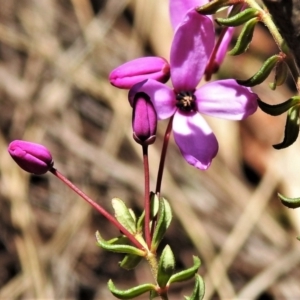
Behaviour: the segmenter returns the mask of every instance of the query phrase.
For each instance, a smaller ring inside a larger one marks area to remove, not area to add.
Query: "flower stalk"
[[[76,193],[102,215],[111,223],[121,231],[136,247],[142,250],[144,250],[144,246],[123,226],[109,213],[102,207],[94,201],[83,192],[70,181],[61,173],[56,169],[53,166],[49,171],[64,183]]]
[[[143,149],[143,154],[144,174],[145,182],[144,199],[145,219],[145,239],[149,250],[151,247],[151,243],[150,222],[150,209],[151,207],[150,202],[150,198],[149,175],[149,168],[148,151],[148,147],[149,146],[145,145],[141,148]]]
[[[155,194],[157,194],[159,196],[161,189],[162,180],[164,168],[165,160],[170,137],[172,130],[173,115],[169,120],[168,127],[167,125],[166,131],[164,136],[163,145],[161,153],[160,161],[158,171],[156,185]]]

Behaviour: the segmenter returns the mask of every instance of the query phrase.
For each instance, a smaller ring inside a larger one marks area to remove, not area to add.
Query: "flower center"
[[[183,91],[176,94],[176,99],[177,101],[176,106],[182,111],[186,112],[190,112],[195,110],[195,102],[196,98],[193,92],[187,91]]]

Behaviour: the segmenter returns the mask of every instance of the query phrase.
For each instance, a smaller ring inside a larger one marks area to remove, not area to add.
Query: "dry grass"
[[[128,272],[120,269],[117,264],[121,256],[105,252],[95,246],[94,232],[99,229],[107,239],[117,232],[75,195],[49,174],[42,177],[31,176],[20,170],[7,154],[7,144],[14,139],[25,139],[44,144],[52,151],[56,167],[87,193],[111,211],[110,198],[117,196],[136,209],[142,210],[142,175],[141,150],[131,139],[131,110],[127,102],[126,93],[113,88],[107,81],[108,73],[121,62],[150,53],[168,57],[172,33],[168,18],[168,1],[138,0],[134,1],[104,0],[93,1],[85,0],[9,0],[0,0],[0,126],[0,299],[114,299],[105,286],[110,277],[119,287],[128,287],[151,280],[147,266],[142,264],[136,271]],[[206,279],[206,299],[295,299],[300,297],[299,279],[300,245],[296,238],[300,231],[299,211],[285,209],[275,196],[278,191],[293,197],[299,196],[300,141],[284,151],[274,151],[270,145],[281,141],[285,117],[269,117],[259,111],[253,116],[241,123],[212,119],[208,119],[220,142],[220,152],[207,173],[195,170],[184,162],[172,140],[163,185],[163,193],[170,201],[176,217],[164,242],[174,246],[178,269],[192,264],[192,255],[200,255],[203,265],[200,272]],[[275,52],[276,48],[263,27],[257,29],[254,42],[248,54],[235,58],[228,58],[219,75],[246,79],[259,68],[262,59]],[[277,103],[287,99],[292,92],[285,86],[272,93],[265,84],[255,89],[262,99],[270,103]],[[158,166],[161,138],[150,150],[152,188]],[[174,287],[171,299],[183,299],[183,295],[189,295],[192,284],[182,284]],[[161,136],[166,124],[162,123],[159,130]]]

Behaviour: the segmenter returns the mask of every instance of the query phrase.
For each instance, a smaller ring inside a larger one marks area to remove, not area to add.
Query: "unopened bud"
[[[133,113],[132,122],[133,132],[133,136],[136,142],[142,145],[149,145],[154,143],[156,137],[157,117],[156,112],[152,103],[148,95],[144,93],[136,93],[133,104]]]
[[[132,60],[118,67],[111,72],[109,76],[109,80],[111,84],[119,88],[124,89],[130,89],[134,85],[146,79],[153,79],[163,83],[167,82],[170,77],[170,66],[166,60],[160,57],[143,57],[136,59]]]
[[[47,148],[39,144],[29,142],[20,140],[16,140],[11,142],[8,148],[8,151],[17,164],[24,170],[30,173],[41,175],[45,173],[51,169],[53,165],[52,155]]]

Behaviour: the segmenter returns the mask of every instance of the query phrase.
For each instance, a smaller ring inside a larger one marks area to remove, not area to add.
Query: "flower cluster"
[[[129,92],[129,102],[133,108],[135,104],[136,95],[140,94],[147,95],[155,108],[159,121],[173,116],[173,130],[175,141],[186,161],[198,169],[207,169],[218,150],[218,141],[206,121],[199,113],[231,120],[242,120],[255,112],[257,108],[257,96],[250,88],[239,85],[234,79],[221,80],[205,84],[198,88],[214,50],[215,42],[214,27],[211,18],[201,15],[195,11],[196,1],[178,1],[172,0],[170,4],[170,9],[172,24],[175,29],[174,37],[171,48],[169,68],[173,89],[168,86],[161,80],[154,79],[151,73],[143,72],[143,81],[132,80]],[[148,57],[138,61],[134,60],[123,65],[114,70],[111,74],[122,73],[122,69],[129,71],[128,65],[134,72],[134,78],[138,79],[136,71],[141,61],[146,62]],[[231,30],[226,37],[224,44],[216,55],[220,63],[224,57],[230,38]],[[119,86],[113,81],[114,86],[122,88],[123,84]]]

